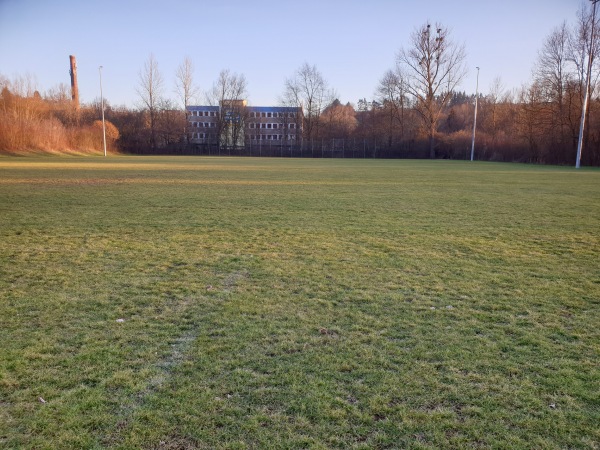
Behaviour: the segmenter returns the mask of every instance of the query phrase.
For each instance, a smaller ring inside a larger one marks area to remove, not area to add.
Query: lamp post
[[[106,142],[105,118],[104,117],[104,105],[102,87],[102,70],[103,66],[99,66],[100,89],[101,99],[102,120],[103,134],[103,141],[104,157],[108,156],[107,155]]]
[[[478,84],[479,72],[480,68],[476,66],[477,72],[476,93],[475,104],[474,117],[474,121],[472,137],[472,141],[471,156],[470,160],[473,161],[474,159],[474,149],[475,143],[476,125],[477,120],[478,98]]]
[[[599,0],[589,0],[593,3],[592,16],[592,20],[590,40],[588,59],[588,64],[586,76],[586,83],[584,99],[581,118],[580,129],[577,148],[576,167],[578,169],[580,168],[581,152],[582,154],[583,135],[585,126],[585,122],[589,93],[591,73],[591,69],[594,49],[594,35],[596,4]]]

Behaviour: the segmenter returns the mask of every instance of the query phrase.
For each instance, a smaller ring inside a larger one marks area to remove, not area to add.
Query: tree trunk
[[[430,130],[429,137],[429,145],[430,159],[434,159],[436,158],[435,147],[435,139],[433,130]]]

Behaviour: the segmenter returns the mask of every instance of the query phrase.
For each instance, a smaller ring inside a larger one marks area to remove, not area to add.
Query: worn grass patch
[[[485,163],[395,161],[114,157],[108,158],[0,158],[0,448],[283,448],[599,448],[600,436],[600,171]]]

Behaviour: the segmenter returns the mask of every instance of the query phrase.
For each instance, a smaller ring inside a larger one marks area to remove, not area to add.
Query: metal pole
[[[104,157],[107,157],[106,140],[105,122],[104,111],[103,91],[102,88],[102,70],[103,66],[99,66],[100,83],[101,103],[102,116],[103,136],[103,141]]]
[[[475,143],[476,125],[477,120],[478,100],[478,84],[479,72],[480,68],[476,66],[477,70],[476,95],[475,100],[474,121],[472,137],[472,141],[471,154],[470,160],[473,161],[474,159],[474,149]]]
[[[582,153],[583,136],[585,125],[585,119],[587,110],[588,98],[591,74],[591,68],[593,55],[595,18],[596,4],[599,0],[591,0],[593,4],[592,15],[592,23],[590,41],[588,59],[588,64],[586,78],[586,83],[584,99],[581,118],[580,129],[577,148],[576,164],[575,168],[580,169],[581,152]]]

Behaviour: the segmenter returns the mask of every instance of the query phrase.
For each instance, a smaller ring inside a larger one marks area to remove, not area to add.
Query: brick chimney
[[[79,110],[80,105],[79,104],[79,94],[78,89],[77,72],[76,59],[74,55],[70,55],[70,66],[71,88],[71,92],[72,100],[74,104],[76,109]]]

